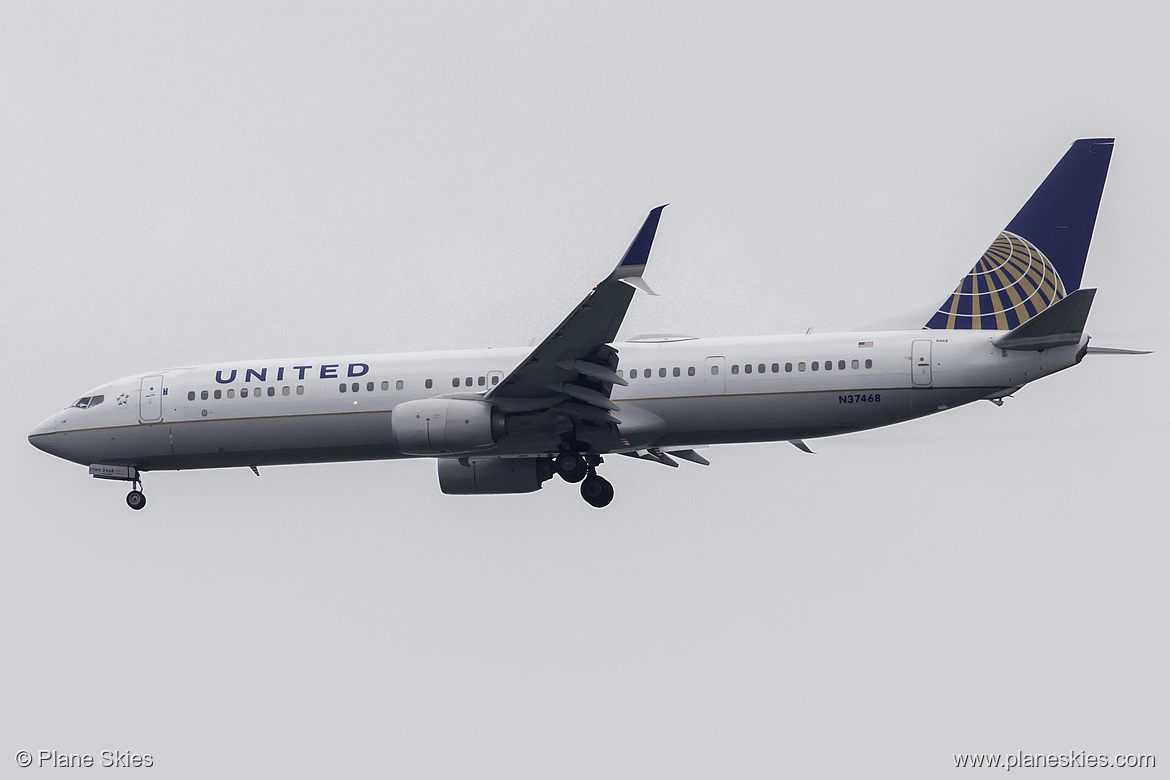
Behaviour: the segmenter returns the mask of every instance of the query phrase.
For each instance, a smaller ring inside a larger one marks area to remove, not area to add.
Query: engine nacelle
[[[503,414],[491,404],[485,401],[436,398],[405,402],[398,405],[393,410],[391,423],[395,447],[403,454],[429,456],[467,453],[490,448],[502,433],[504,423]]]
[[[441,490],[446,494],[508,494],[533,492],[541,488],[542,483],[553,475],[552,462],[547,458],[501,458],[465,459],[445,458],[438,460],[438,477]]]

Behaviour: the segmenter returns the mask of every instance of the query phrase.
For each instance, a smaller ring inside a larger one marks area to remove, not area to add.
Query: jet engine
[[[484,401],[436,398],[404,402],[394,407],[391,422],[394,443],[399,452],[408,455],[433,456],[472,452],[492,447],[504,431],[504,415],[490,403]]]
[[[508,494],[533,492],[540,489],[543,482],[553,476],[552,460],[545,458],[466,458],[462,459],[444,458],[438,460],[438,477],[441,490],[446,494]]]

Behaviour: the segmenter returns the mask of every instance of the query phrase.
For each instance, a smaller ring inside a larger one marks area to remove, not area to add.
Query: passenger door
[[[149,376],[141,380],[140,391],[140,422],[144,423],[159,422],[162,416],[162,400],[163,376]]]
[[[912,341],[912,369],[913,385],[917,387],[928,387],[932,384],[931,350],[932,341],[924,339]]]

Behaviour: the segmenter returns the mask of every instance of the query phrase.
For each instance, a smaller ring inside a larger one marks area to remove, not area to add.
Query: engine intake
[[[394,407],[391,423],[395,447],[403,454],[429,456],[468,453],[492,447],[504,430],[504,415],[490,403],[484,401],[440,398],[404,402]]]

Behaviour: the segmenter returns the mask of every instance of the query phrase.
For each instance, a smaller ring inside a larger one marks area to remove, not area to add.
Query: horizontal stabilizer
[[[1152,354],[1152,350],[1139,350],[1119,348],[1099,347],[1088,346],[1086,354],[1091,355],[1095,354],[1104,355],[1139,355]]]
[[[992,341],[997,348],[1008,350],[1040,350],[1078,344],[1081,340],[1096,290],[1091,288],[1086,288],[1071,293],[1012,330]]]

